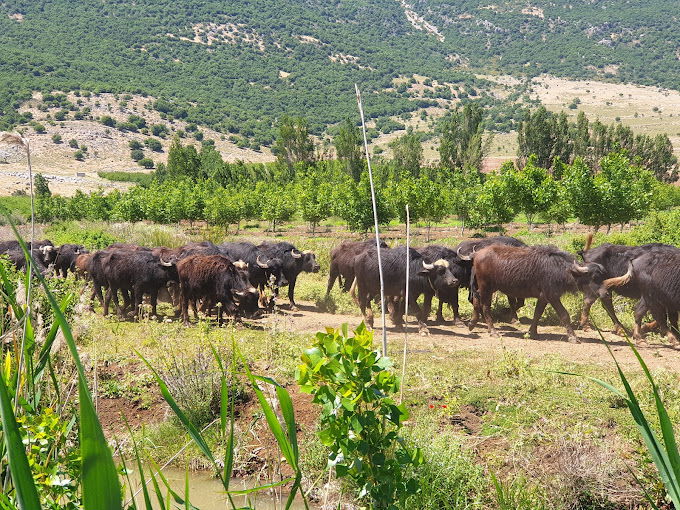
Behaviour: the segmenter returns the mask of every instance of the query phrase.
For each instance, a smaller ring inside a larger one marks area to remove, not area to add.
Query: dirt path
[[[472,333],[466,326],[453,326],[450,322],[445,325],[429,325],[430,336],[420,336],[415,326],[409,326],[408,343],[411,351],[428,352],[438,356],[460,350],[472,350],[487,351],[492,355],[504,349],[522,349],[528,357],[539,358],[548,355],[559,355],[565,359],[578,363],[588,363],[614,367],[612,359],[596,331],[577,331],[581,344],[567,343],[564,328],[553,326],[539,326],[539,340],[523,338],[529,326],[525,323],[514,325],[498,322],[496,326],[503,336],[499,339],[491,337],[484,326],[478,325]],[[283,310],[277,315],[264,320],[272,327],[280,331],[313,334],[328,327],[337,327],[346,322],[353,328],[361,322],[361,316],[318,312],[312,303],[297,303],[300,309],[295,312]],[[655,369],[680,370],[680,351],[667,344],[652,343],[638,348],[649,368]],[[625,339],[606,331],[603,336],[611,344],[617,359],[621,365],[630,369],[637,369],[639,365],[632,351],[627,345]],[[391,327],[388,318],[388,341],[399,346],[403,346],[404,334]],[[375,335],[377,340],[381,335],[381,329],[376,327]],[[380,318],[376,314],[376,326],[380,325]]]

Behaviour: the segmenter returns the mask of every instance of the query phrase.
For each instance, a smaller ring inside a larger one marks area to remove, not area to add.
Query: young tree
[[[410,131],[409,132],[393,140],[389,145],[393,152],[393,162],[398,172],[406,172],[416,178],[419,176],[423,155],[423,151],[422,144],[418,135]]]
[[[350,119],[346,119],[340,126],[338,134],[333,140],[338,159],[343,163],[346,172],[357,183],[360,179],[364,164],[363,163],[364,154],[362,147],[362,139],[360,130]]]
[[[450,170],[468,168],[480,169],[484,156],[491,140],[483,141],[483,111],[477,103],[468,103],[461,109],[444,118],[441,127],[441,140],[439,149],[441,165]]]
[[[290,220],[296,211],[297,207],[293,188],[272,187],[270,183],[258,182],[256,186],[256,192],[260,198],[261,202],[261,213],[262,219],[269,221],[272,232],[276,232],[277,225]]]
[[[368,172],[363,172],[360,179],[359,183],[349,181],[343,185],[336,186],[336,214],[346,221],[351,231],[366,232],[374,227],[374,218]],[[384,187],[376,183],[375,189],[378,221],[382,226],[392,220],[393,214],[384,194]]]
[[[515,213],[512,207],[512,201],[506,181],[501,175],[493,173],[488,176],[480,188],[475,201],[470,220],[471,225],[477,226],[500,225],[510,222],[514,218]]]
[[[49,188],[49,184],[47,180],[41,173],[37,173],[34,178],[34,188],[35,196],[38,198],[50,197],[52,194]]]
[[[532,155],[523,169],[518,169],[510,162],[504,165],[500,173],[505,179],[510,199],[514,210],[525,214],[529,228],[532,229],[536,216],[548,210],[557,198],[557,187],[555,181],[546,169],[538,167],[535,162],[536,158]]]
[[[288,116],[283,116],[279,123],[278,135],[273,149],[280,163],[286,164],[291,171],[295,163],[303,163],[308,164],[313,162],[315,158],[314,149],[315,151],[314,143],[309,132],[307,120],[300,117],[293,118]]]
[[[316,168],[311,168],[305,175],[299,179],[298,184],[299,191],[297,195],[300,208],[303,220],[307,221],[310,225],[312,234],[314,233],[317,225],[331,214],[332,206],[333,185],[326,174],[321,172]]]
[[[464,170],[455,170],[451,175],[448,185],[450,192],[450,211],[458,217],[461,222],[461,235],[464,234],[466,226],[473,224],[472,218],[476,204],[477,196],[481,190],[483,179],[482,173],[472,167]]]
[[[244,218],[244,209],[242,197],[236,190],[232,189],[227,190],[221,187],[211,191],[205,202],[205,216],[207,221],[212,224],[225,227],[225,233],[231,224],[236,225],[236,230],[238,233],[240,223]]]

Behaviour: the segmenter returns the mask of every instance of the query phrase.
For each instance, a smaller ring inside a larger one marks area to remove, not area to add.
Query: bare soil
[[[567,342],[564,327],[539,325],[539,339],[535,340],[523,337],[528,330],[528,324],[512,325],[496,321],[496,326],[501,334],[500,338],[489,336],[485,325],[479,325],[471,332],[464,326],[455,326],[450,322],[443,325],[430,325],[428,336],[421,336],[413,322],[407,329],[408,351],[428,352],[438,355],[464,350],[486,351],[491,355],[499,354],[505,349],[521,349],[531,358],[539,359],[547,355],[558,355],[572,362],[614,367],[614,362],[597,331],[576,331],[581,343],[575,344]],[[361,321],[361,316],[318,312],[312,303],[298,303],[299,311],[282,310],[274,319],[278,329],[291,332],[313,334],[331,325],[338,327],[345,322],[355,328]],[[651,343],[637,346],[649,368],[675,370],[680,366],[680,351],[667,344]],[[603,336],[610,346],[617,360],[622,366],[634,369],[640,366],[625,339],[607,331],[603,331]],[[392,327],[388,320],[388,344],[403,346],[405,334]],[[375,329],[376,341],[381,338],[380,317],[376,312]]]

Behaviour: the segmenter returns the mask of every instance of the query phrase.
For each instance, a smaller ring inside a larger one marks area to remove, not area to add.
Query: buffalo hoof
[[[590,331],[591,328],[589,323],[582,323],[578,325],[578,329],[582,330],[582,331],[586,332]]]
[[[529,330],[527,333],[528,338],[536,340],[539,338],[537,331],[535,331]]]
[[[568,338],[568,342],[574,344],[580,344],[581,342],[578,337],[574,336],[569,336]]]
[[[496,330],[494,329],[489,331],[489,335],[494,338],[501,338],[501,334]]]
[[[623,337],[623,336],[627,336],[628,333],[626,331],[622,326],[617,325],[614,330],[613,332],[615,335]]]
[[[429,331],[427,327],[421,327],[419,330],[420,337],[421,336],[426,337],[430,335]]]
[[[299,309],[296,305],[292,304],[294,305],[290,305],[290,311],[296,312],[300,310]]]

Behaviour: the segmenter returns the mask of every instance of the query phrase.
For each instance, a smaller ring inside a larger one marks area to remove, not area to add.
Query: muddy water
[[[208,472],[189,472],[190,494],[189,498],[192,505],[201,510],[225,510],[231,508],[221,483]],[[265,491],[247,496],[233,496],[234,501],[237,507],[247,507],[248,503],[255,510],[276,510],[283,509],[288,495],[285,490],[281,496],[282,501],[275,497],[270,492]],[[184,497],[185,487],[185,471],[177,469],[167,468],[162,471],[173,489],[180,497]],[[254,486],[241,479],[234,479],[229,489],[238,490]],[[147,485],[151,500],[154,504],[154,509],[158,508],[152,482]],[[298,495],[291,509],[296,510],[301,510],[305,508]],[[131,479],[135,492],[141,487],[139,478],[132,474]],[[143,493],[140,491],[135,500],[139,508],[144,508],[144,502]],[[161,486],[161,490],[165,498],[167,492]],[[308,508],[313,509],[319,508],[310,504]]]

